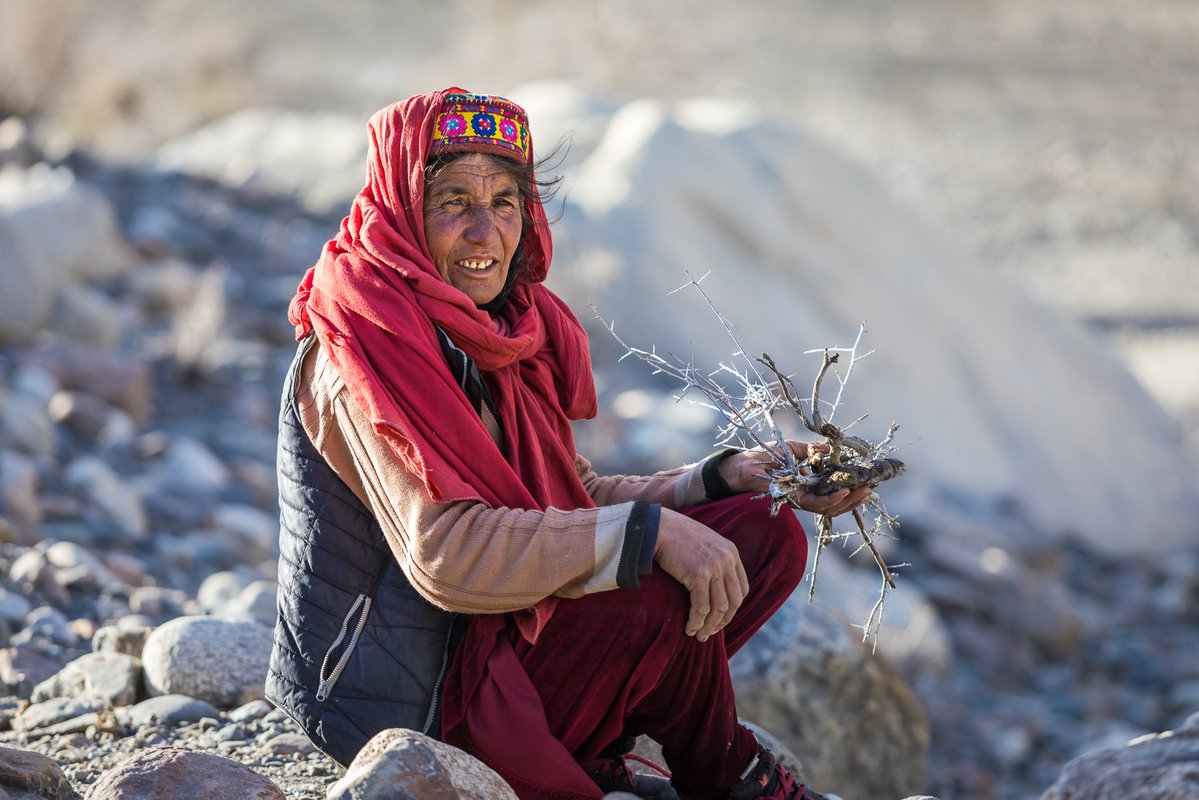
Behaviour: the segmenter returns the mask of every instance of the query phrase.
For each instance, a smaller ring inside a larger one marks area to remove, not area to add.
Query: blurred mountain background
[[[641,97],[672,99],[711,96],[748,100],[771,115],[793,122],[869,167],[892,192],[1030,294],[1080,320],[1108,342],[1155,397],[1199,436],[1199,230],[1199,91],[1199,7],[1185,0],[1068,0],[861,2],[767,0],[736,5],[716,2],[527,2],[502,6],[469,0],[442,3],[292,0],[288,2],[4,0],[0,40],[0,110],[29,116],[60,149],[82,144],[106,156],[137,160],[165,141],[241,108],[267,106],[349,113],[363,119],[391,100],[450,84],[501,94],[529,81],[566,78],[619,101]]]

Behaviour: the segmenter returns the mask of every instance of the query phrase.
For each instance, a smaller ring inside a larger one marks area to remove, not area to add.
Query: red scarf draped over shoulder
[[[543,285],[552,257],[552,242],[539,194],[524,198],[526,224],[522,232],[524,263],[503,310],[494,318],[476,307],[466,294],[444,281],[430,258],[424,232],[425,165],[439,105],[447,94],[464,92],[454,88],[406,99],[380,110],[370,119],[367,184],[358,194],[336,237],[326,244],[316,265],[307,272],[288,311],[300,339],[314,332],[357,403],[409,470],[420,477],[432,501],[478,499],[490,506],[529,509],[594,507],[594,503],[577,477],[571,421],[596,415],[596,397],[585,331],[567,306]],[[434,330],[435,324],[472,358],[488,380],[506,438],[507,455],[499,449],[450,371]]]

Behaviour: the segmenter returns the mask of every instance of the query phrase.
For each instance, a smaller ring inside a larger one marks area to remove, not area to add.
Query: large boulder
[[[366,127],[361,119],[328,113],[307,113],[265,108],[243,110],[162,146],[157,156],[158,168],[213,180],[245,193],[292,196],[309,211],[320,214],[347,213],[349,201],[365,183]]]
[[[377,734],[363,747],[340,780],[328,790],[327,800],[516,800],[516,795],[500,776],[481,762],[461,750],[408,729],[388,729]]]
[[[223,708],[229,708],[263,697],[273,633],[270,628],[252,621],[222,619],[199,616],[186,616],[170,620],[159,627],[149,636],[142,654],[143,669],[148,692],[152,696],[167,694],[184,694]]]
[[[805,596],[797,592],[730,662],[740,715],[770,731],[798,757],[805,779],[821,789],[848,797],[902,797],[925,789],[930,730],[919,704],[905,683],[886,662],[873,656],[846,622],[819,606],[809,606]]]
[[[183,797],[202,797],[208,800],[285,800],[285,794],[272,782],[238,761],[180,747],[170,746],[153,748],[141,751],[119,765],[103,773],[87,791],[86,800],[176,800]]]
[[[61,768],[53,759],[36,752],[0,745],[0,797],[24,800],[79,800],[79,796],[74,790]]]
[[[1124,747],[1109,747],[1087,753],[1068,763],[1055,783],[1042,795],[1041,800],[1073,800],[1080,797],[1089,800],[1191,800],[1196,797],[1199,784],[1199,712],[1188,718],[1179,730],[1145,736],[1134,740]]]
[[[9,168],[0,173],[0,342],[26,340],[49,321],[61,288],[72,282],[105,279],[127,271],[131,263],[130,254],[119,233],[113,208],[100,192],[75,178],[69,170],[38,165],[29,170]]]

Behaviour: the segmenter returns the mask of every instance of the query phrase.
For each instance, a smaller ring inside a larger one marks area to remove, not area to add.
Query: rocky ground
[[[135,274],[98,277],[73,319],[98,337],[140,334],[108,372],[132,377],[119,387],[100,384],[88,364],[100,358],[39,343],[0,351],[0,384],[42,399],[55,413],[45,422],[9,403],[5,442],[32,462],[4,461],[10,488],[23,469],[40,479],[10,496],[3,539],[4,651],[33,652],[42,659],[0,664],[0,676],[16,696],[89,647],[95,627],[129,614],[153,625],[198,605],[203,576],[232,569],[241,591],[271,577],[273,415],[291,336],[283,311],[297,277],[337,220],[314,217],[276,198],[231,194],[212,185],[114,164],[210,115],[263,99],[350,107],[363,115],[393,96],[455,81],[482,88],[555,75],[516,58],[462,67],[410,30],[386,26],[333,28],[359,48],[335,47],[312,7],[268,27],[254,11],[235,34],[218,15],[193,14],[191,30],[221,33],[205,41],[159,37],[179,48],[158,89],[138,88],[139,61],[112,55],[106,76],[87,73],[69,53],[110,54],[100,43],[84,49],[31,35],[5,49],[7,58],[62,48],[53,66],[72,89],[51,90],[51,70],[21,73],[42,106],[40,146],[103,189],[145,265]],[[480,48],[489,30],[541,41],[543,57],[618,95],[740,94],[811,129],[875,168],[891,189],[1037,296],[1088,323],[1199,440],[1199,214],[1198,97],[1193,90],[1199,16],[1186,2],[949,3],[926,0],[894,11],[876,4],[764,3],[730,12],[711,5],[651,5],[633,26],[615,7],[572,12],[540,1],[457,29],[450,11],[425,21]],[[1088,749],[1177,726],[1199,707],[1199,554],[1192,550],[1163,563],[1110,559],[1083,550],[1039,548],[1035,530],[906,530],[896,558],[913,564],[905,576],[927,596],[944,648],[900,663],[933,726],[928,790],[944,798],[1037,798],[1068,760]],[[154,742],[180,742],[240,759],[296,797],[319,798],[334,775],[322,757],[292,750],[290,723],[259,705],[173,725],[110,726],[52,735],[5,730],[0,739],[54,754],[81,792],[105,766]],[[39,552],[20,517],[34,507],[41,538],[72,543],[128,567],[115,592],[102,589],[71,554]],[[121,27],[119,12],[103,20],[64,2],[13,5],[14,21],[44,6],[60,15],[65,33],[90,24],[100,41]],[[121,7],[161,34],[172,20],[133,3]],[[381,56],[389,36],[402,38],[408,56],[392,63]],[[267,77],[256,87],[236,82],[225,64]],[[115,485],[129,504],[101,506],[96,499]],[[87,137],[99,158],[66,153]],[[166,112],[179,97],[194,99],[185,115]],[[296,57],[319,43],[329,58]]]

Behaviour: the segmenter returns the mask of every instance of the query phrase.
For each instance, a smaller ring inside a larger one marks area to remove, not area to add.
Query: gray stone
[[[12,729],[19,731],[30,731],[44,728],[91,713],[99,711],[107,705],[105,699],[98,696],[85,696],[81,697],[60,697],[30,705],[12,719]]]
[[[211,613],[227,602],[236,598],[251,580],[248,576],[236,571],[226,570],[211,574],[204,579],[197,591],[196,600],[200,609],[207,613]]]
[[[47,405],[47,412],[53,422],[65,425],[73,431],[91,440],[96,440],[106,424],[111,408],[106,402],[96,396],[83,391],[61,390],[53,395]]]
[[[176,800],[182,797],[204,797],[210,800],[285,800],[285,795],[274,783],[237,761],[180,747],[168,746],[140,751],[123,763],[105,772],[87,791],[86,800]]]
[[[179,171],[217,181],[242,193],[275,195],[290,194],[305,208],[316,214],[342,213],[348,202],[362,187],[362,166],[366,146],[360,123],[340,114],[304,113],[260,108],[241,111],[167,144],[158,153],[159,168]]]
[[[35,687],[31,697],[31,702],[38,703],[54,698],[75,696],[81,694],[100,696],[113,706],[132,705],[136,700],[140,678],[140,660],[134,656],[112,652],[92,652],[84,655],[69,663],[55,675]]]
[[[1123,747],[1110,747],[1085,754],[1068,763],[1055,783],[1041,796],[1041,800],[1073,800],[1080,797],[1089,800],[1194,800],[1199,784],[1199,713],[1188,718],[1178,730],[1144,736]]]
[[[150,637],[143,652],[143,667],[150,695],[178,693],[204,700],[222,708],[228,708],[263,697],[273,633],[270,628],[253,622],[190,616],[173,619],[159,627]]]
[[[221,711],[209,703],[181,694],[170,694],[150,698],[130,707],[124,715],[128,725],[134,729],[155,724],[177,726],[197,722],[206,718],[219,718]]]
[[[279,528],[277,516],[256,507],[244,504],[227,503],[217,507],[214,516],[214,526],[235,542],[235,550],[245,558],[248,563],[256,564],[263,560],[277,555],[276,546],[279,534]]]
[[[119,528],[125,535],[135,540],[144,539],[148,533],[148,519],[140,497],[136,491],[122,480],[113,469],[98,458],[88,455],[76,459],[66,468],[65,476],[69,484],[81,491],[89,501],[102,510]]]
[[[79,795],[75,792],[63,771],[53,759],[36,752],[0,745],[0,797],[11,798],[18,800],[79,800]]]
[[[116,348],[122,337],[124,311],[119,305],[97,290],[88,286],[68,282],[61,285],[58,289],[48,325],[52,330],[68,339],[109,350]]]
[[[921,789],[925,782],[929,729],[920,706],[905,683],[886,662],[873,656],[847,624],[820,607],[807,605],[805,592],[795,594],[730,663],[740,714],[772,732],[797,755],[802,764],[804,778],[820,790],[840,793],[848,797],[897,797]]]
[[[141,586],[129,594],[129,608],[133,613],[152,617],[167,616],[178,616],[188,604],[188,596],[181,590],[157,586]]]
[[[57,609],[50,606],[41,606],[32,610],[26,617],[26,626],[22,633],[31,637],[38,636],[60,644],[73,644],[76,638],[70,627],[69,621],[63,613]],[[14,637],[14,641],[22,640],[26,637]]]
[[[215,492],[225,488],[229,481],[229,470],[210,448],[198,441],[184,437],[171,440],[162,469],[161,482],[169,489],[182,491]]]
[[[278,586],[274,581],[260,580],[251,583],[242,590],[238,596],[218,607],[213,614],[232,619],[249,619],[271,627],[275,625],[277,613],[277,596]]]
[[[8,623],[23,626],[27,616],[32,609],[31,605],[25,597],[0,587],[0,619]]]
[[[100,559],[86,548],[73,542],[58,542],[48,547],[45,554],[46,560],[61,572],[70,572],[73,576],[72,580],[58,579],[59,584],[98,589],[120,586],[122,582]]]
[[[405,729],[388,729],[374,736],[363,748],[349,766],[344,776],[327,791],[327,800],[516,800],[516,794],[495,772],[463,751],[414,731]]]
[[[279,755],[306,755],[317,750],[307,737],[299,733],[283,732],[267,740],[262,746],[265,751]]]
[[[246,722],[261,719],[271,713],[275,708],[265,700],[254,700],[230,711],[227,715],[227,719],[233,722]]]
[[[34,687],[58,672],[62,664],[28,647],[6,647],[0,650],[0,689],[3,693],[25,698],[29,697]]]
[[[153,392],[152,378],[148,363],[137,355],[118,351],[109,352],[87,344],[57,339],[32,350],[25,356],[29,363],[48,371],[57,379],[62,389],[83,391],[100,398],[110,405],[123,410],[140,423],[145,421],[150,411]]]
[[[37,528],[42,519],[42,511],[38,496],[38,472],[34,461],[23,454],[14,450],[0,450],[0,509],[21,534],[21,540],[31,543],[36,540]]]
[[[92,638],[92,648],[94,652],[102,652],[121,653],[140,658],[145,643],[153,629],[149,626],[141,625],[132,626],[119,624],[103,626],[96,630]]]

